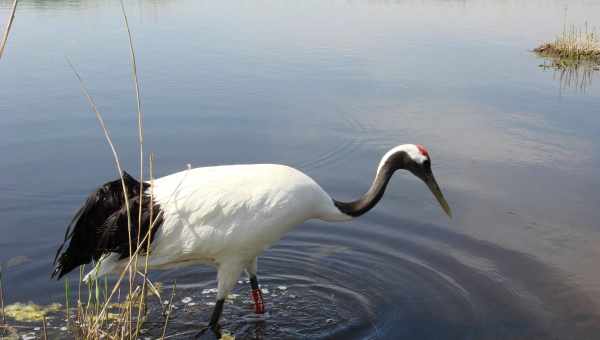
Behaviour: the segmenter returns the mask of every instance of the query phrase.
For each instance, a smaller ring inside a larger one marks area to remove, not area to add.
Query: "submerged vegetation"
[[[37,321],[41,321],[50,313],[59,311],[62,307],[62,305],[58,303],[54,303],[47,306],[42,306],[32,303],[15,303],[5,307],[3,314],[17,321],[24,321],[28,322]]]
[[[543,67],[567,68],[583,66],[587,65],[593,69],[600,67],[600,37],[595,28],[592,28],[586,23],[582,29],[574,25],[569,26],[565,25],[560,35],[552,42],[545,43],[534,49],[537,54],[550,60],[550,64],[544,64]]]

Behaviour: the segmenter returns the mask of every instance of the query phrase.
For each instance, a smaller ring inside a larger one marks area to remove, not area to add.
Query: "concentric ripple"
[[[248,281],[239,281],[225,308],[222,321],[223,328],[236,335],[236,339],[310,339],[382,338],[429,339],[542,339],[551,338],[568,339],[600,327],[591,315],[598,315],[593,305],[550,268],[530,257],[430,225],[419,225],[412,222],[375,214],[372,218],[348,225],[331,225],[312,222],[302,226],[259,259],[259,277],[264,293],[268,313],[263,316],[254,316]],[[191,278],[200,283],[178,284],[174,314],[169,328],[172,338],[191,337],[199,327],[207,322],[214,303],[216,284],[213,271],[190,269],[190,272],[176,272],[177,280],[192,282]],[[534,275],[518,275],[524,271],[538,273]],[[174,273],[165,273],[165,278],[172,278]]]

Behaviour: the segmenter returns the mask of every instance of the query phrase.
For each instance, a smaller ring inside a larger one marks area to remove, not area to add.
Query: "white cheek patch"
[[[395,147],[388,151],[382,158],[380,162],[378,167],[377,172],[378,173],[391,156],[398,152],[402,151],[406,152],[409,157],[419,164],[423,164],[428,158],[428,154],[426,149],[420,145],[408,144],[404,144]]]
[[[418,164],[422,164],[429,158],[426,156],[427,152],[424,148],[414,145],[412,145],[413,147],[406,150],[407,154]]]

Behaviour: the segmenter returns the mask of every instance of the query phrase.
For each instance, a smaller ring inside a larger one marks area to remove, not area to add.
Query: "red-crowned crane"
[[[445,212],[450,216],[450,209],[433,176],[429,154],[422,145],[404,144],[391,149],[381,159],[371,186],[367,193],[354,202],[343,202],[333,199],[312,179],[298,170],[284,165],[266,164],[232,165],[196,168],[175,173],[143,184],[143,200],[150,203],[142,206],[142,224],[138,225],[140,182],[124,173],[124,180],[128,193],[132,227],[131,240],[137,240],[138,227],[142,237],[148,233],[151,213],[158,218],[151,230],[151,244],[148,261],[150,269],[162,269],[201,264],[213,265],[217,268],[218,289],[216,305],[210,319],[209,328],[219,335],[219,319],[222,312],[224,301],[244,270],[249,276],[256,313],[265,313],[264,304],[257,277],[257,257],[268,247],[278,240],[294,227],[309,219],[318,219],[326,221],[347,221],[366,213],[379,202],[393,173],[400,169],[406,169],[426,183]],[[130,249],[127,216],[121,179],[105,184],[91,195],[77,213],[68,227],[65,240],[57,252],[53,277],[60,278],[78,266],[94,261],[99,261],[97,268],[86,275],[86,280],[121,270],[127,265]]]

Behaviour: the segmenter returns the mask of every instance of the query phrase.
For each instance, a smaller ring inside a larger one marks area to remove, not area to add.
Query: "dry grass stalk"
[[[0,311],[2,315],[2,324],[5,325],[6,323],[5,314],[4,301],[4,297],[2,279],[2,264],[0,264]]]
[[[107,336],[114,339],[137,338],[143,320],[140,316],[143,309],[146,305],[145,287],[149,287],[160,300],[160,295],[155,285],[147,279],[148,267],[148,256],[145,256],[144,272],[139,274],[144,279],[142,287],[137,286],[129,292],[122,303],[118,303],[120,310],[117,317],[113,319],[114,325],[109,324],[110,314],[108,310],[112,307],[111,302],[117,292],[117,301],[121,301],[120,294],[121,284],[126,274],[131,271],[132,266],[143,249],[143,245],[147,244],[146,251],[149,249],[151,232],[160,216],[160,212],[156,217],[151,216],[149,230],[140,241],[140,245],[135,250],[123,270],[109,295],[106,282],[105,285],[104,302],[100,303],[98,284],[95,280],[89,286],[88,302],[85,306],[81,301],[81,286],[84,270],[83,265],[80,270],[79,295],[76,318],[77,331],[82,338],[89,339],[96,339]],[[135,321],[128,317],[136,306],[138,306],[138,317],[134,334],[131,329],[131,324]],[[151,182],[153,180],[153,173],[152,169],[153,159],[152,154],[149,161]],[[95,301],[91,300],[91,296],[95,296]],[[113,333],[109,333],[112,327]],[[176,191],[180,188],[178,184]],[[152,199],[153,192],[150,193]]]
[[[565,25],[562,32],[553,42],[545,43],[533,50],[542,56],[555,59],[556,66],[571,66],[577,64],[581,61],[588,61],[600,63],[600,38],[596,30],[589,27],[586,22],[583,28],[579,28],[574,25],[569,26]]]
[[[124,4],[122,0],[120,0],[120,4],[125,26],[128,34],[128,39],[130,51],[130,59],[132,70],[132,80],[134,81],[134,85],[136,96],[137,113],[138,123],[138,133],[139,151],[140,173],[139,180],[140,184],[139,193],[138,225],[136,247],[140,247],[141,222],[142,218],[143,194],[144,173],[143,172],[144,165],[143,144],[143,119],[141,105],[139,81],[137,75],[137,69],[135,53],[133,46],[132,36]],[[137,271],[137,256],[133,268],[130,268],[129,283],[131,292],[135,278],[135,274]],[[132,249],[131,230],[129,230],[129,256],[132,257]],[[132,320],[131,308],[128,317],[130,321]],[[138,316],[138,321],[141,314],[141,307]],[[136,338],[139,327],[137,327],[135,336]],[[130,328],[129,332],[131,335],[131,328]],[[130,322],[129,327],[132,327]]]
[[[147,279],[149,254],[151,245],[151,241],[149,237],[146,246],[146,252],[147,256],[145,256],[144,271],[142,276],[143,278],[142,295],[140,299],[139,307],[138,312],[138,321],[146,314],[146,306],[145,302],[147,298],[147,288],[146,284],[148,282],[152,287],[152,283]],[[153,220],[153,186],[154,188],[153,165],[154,158],[153,154],[150,154],[149,159],[149,173],[151,185],[150,188],[150,197],[148,203],[150,207],[150,227],[148,232],[151,236],[152,232]],[[138,336],[141,328],[142,323],[138,322],[137,325],[135,335]],[[139,239],[138,244],[139,246]]]
[[[123,173],[118,154],[103,118],[94,100],[87,89],[82,78],[68,57],[67,62],[76,76],[82,90],[103,131],[106,140],[111,150],[116,168],[118,172],[125,199],[130,246],[129,252],[130,256],[127,263],[122,269],[117,280],[109,293],[107,280],[104,281],[104,290],[102,291],[97,278],[88,283],[88,303],[82,303],[82,283],[85,270],[85,266],[80,266],[80,271],[77,303],[75,307],[75,321],[72,329],[77,338],[92,339],[109,338],[114,339],[137,338],[143,323],[142,314],[146,307],[147,290],[149,287],[160,300],[160,294],[154,284],[147,278],[148,270],[148,256],[145,256],[144,272],[137,271],[137,262],[140,251],[145,247],[147,255],[150,249],[150,236],[156,222],[160,220],[160,213],[153,217],[152,204],[153,193],[151,190],[149,199],[150,209],[150,225],[147,233],[141,238],[139,229],[135,249],[132,245],[131,227],[131,213],[128,195],[124,181]],[[140,90],[132,38],[123,2],[120,0],[125,26],[128,33],[131,58],[132,76],[134,81],[137,105],[138,130],[140,157],[140,172],[141,194],[143,191],[144,160],[143,145],[143,116],[141,107]],[[65,286],[67,328],[69,326],[70,312],[69,307],[70,289],[68,279]],[[164,323],[161,336],[164,337],[169,320],[172,305],[175,294],[176,284],[174,284],[169,306],[169,312]],[[129,287],[128,292],[121,303],[121,285],[127,272],[129,275]],[[11,16],[2,43],[3,49],[18,1],[14,0]],[[2,272],[0,267],[0,301],[3,323],[4,321],[4,310],[2,290]],[[137,272],[143,279],[142,286],[132,287]],[[153,155],[150,155],[149,163],[150,171],[150,181],[153,182]],[[46,325],[46,320],[43,319],[43,337],[47,340]],[[135,321],[132,317],[133,311],[137,306],[139,315]],[[140,214],[138,218],[138,224],[141,228],[141,208],[142,200],[140,196]],[[118,313],[108,313],[116,306]],[[117,304],[111,304],[116,293]],[[136,322],[135,333],[132,329],[132,322]],[[100,293],[104,292],[102,301]],[[99,263],[93,268],[98,269]],[[179,184],[174,192],[179,190]]]
[[[67,61],[79,82],[81,88],[104,133],[105,138],[111,149],[122,187],[124,195],[127,214],[127,220],[129,235],[131,235],[131,224],[129,200],[123,176],[123,171],[119,159],[118,154],[110,136],[110,134],[105,124],[104,120],[95,103],[84,84],[83,80],[69,59],[67,57]],[[80,316],[81,316],[80,323],[81,326],[90,325],[93,321],[94,325],[98,325],[99,321],[103,319],[103,314],[99,314],[97,308],[100,301],[96,300],[94,305],[96,309],[94,312],[89,310],[91,293],[88,297],[88,301],[87,308],[82,305]],[[80,330],[83,331],[85,338],[93,338],[97,333],[97,327],[95,327],[90,330],[84,328]]]
[[[69,290],[70,292],[69,283],[69,278],[65,279],[65,310],[66,324],[67,330],[69,327],[70,320],[69,301]]]
[[[46,317],[44,316],[42,320],[42,322],[43,330],[42,328],[43,334],[42,332],[43,338],[44,340],[48,340],[47,329]]]
[[[169,319],[172,311],[173,301],[175,295],[176,287],[176,281],[174,281],[174,282],[171,295],[167,309],[165,320],[161,336],[161,340],[165,338],[166,331]]]
[[[140,196],[143,190],[143,181],[144,175],[143,171],[144,167],[143,139],[143,117],[139,82],[137,72],[137,66],[131,31],[129,25],[128,20],[123,1],[121,0],[120,3],[125,25],[127,31],[130,50],[130,59],[132,70],[132,80],[134,81],[134,85],[136,97],[138,124],[138,137],[140,158]],[[141,224],[141,219],[142,197],[140,197],[140,209],[138,218],[139,220],[139,224]],[[138,233],[138,245],[139,243],[139,231]]]
[[[104,133],[105,138],[111,149],[116,167],[117,167],[119,177],[122,185],[122,189],[124,193],[125,202],[128,219],[128,230],[131,230],[130,208],[129,203],[129,199],[127,193],[125,182],[123,176],[123,171],[119,159],[117,152],[113,143],[109,132],[106,126],[103,118],[96,105],[94,100],[90,95],[81,77],[69,59],[67,58],[68,63],[74,73],[80,84],[80,86],[92,109],[95,114],[100,125]]]
[[[8,17],[7,22],[3,36],[1,41],[0,42],[0,58],[2,57],[6,42],[7,42],[10,30],[12,26],[12,24],[14,20],[18,0],[14,0]]]
[[[82,283],[85,270],[85,266],[80,266],[80,271],[74,327],[72,329],[77,337],[88,339],[112,338],[116,339],[137,339],[142,323],[142,312],[146,306],[146,293],[148,286],[160,300],[158,289],[147,277],[148,269],[148,256],[145,256],[144,271],[140,274],[143,278],[142,286],[132,287],[137,269],[137,258],[146,244],[146,253],[149,253],[151,240],[150,235],[161,214],[153,217],[152,204],[153,192],[150,193],[150,225],[146,234],[141,239],[139,229],[136,247],[132,248],[131,225],[131,212],[126,188],[123,177],[123,173],[118,154],[103,118],[94,100],[87,89],[82,78],[68,57],[67,62],[76,76],[82,90],[103,131],[106,140],[111,150],[116,168],[118,172],[124,194],[130,243],[130,257],[109,294],[107,280],[104,286],[104,301],[100,301],[100,288],[97,278],[88,284],[88,304],[82,303]],[[140,154],[140,182],[143,190],[143,118],[141,106],[139,83],[131,33],[123,2],[120,2],[125,24],[128,33],[131,57],[132,75],[135,85],[137,105],[139,146]],[[119,311],[116,318],[110,322],[108,309],[112,308],[111,301],[118,291],[117,301],[121,301],[121,283],[128,272],[130,280],[129,289],[124,301],[116,304]],[[70,290],[69,282],[65,280],[66,315],[68,327],[70,318],[69,301]],[[2,42],[3,49],[13,19],[17,1],[14,0],[12,11]],[[176,285],[174,285],[169,305],[169,312],[163,325],[162,336],[164,337],[168,323]],[[5,323],[2,284],[2,272],[0,267],[0,301],[3,323]],[[132,313],[137,304],[138,310],[135,332],[132,331]],[[153,181],[153,155],[150,155],[150,181]],[[47,340],[46,323],[43,319],[43,335]],[[141,227],[141,208],[137,223]],[[142,203],[140,197],[140,209]]]
[[[83,80],[69,59],[66,60],[73,71],[80,84],[82,90],[98,120],[113,154],[114,161],[118,171],[122,187],[124,193],[126,209],[128,217],[128,230],[131,240],[131,218],[129,202],[126,188],[122,174],[123,172],[120,163],[118,155],[102,116],[95,103],[84,84]],[[99,308],[99,302],[97,298],[94,305],[96,310],[89,311],[90,302],[88,299],[88,308],[82,308],[80,325],[95,325],[89,329],[83,329],[86,338],[94,338],[98,336],[98,327],[103,324],[105,317],[105,311],[114,293],[120,284],[122,276],[105,302],[101,310]],[[130,256],[130,260],[123,274],[128,271],[132,277],[131,263],[135,256]],[[94,283],[95,288],[98,292],[97,282]],[[130,292],[133,290],[130,284]],[[125,321],[131,321],[131,318]]]

